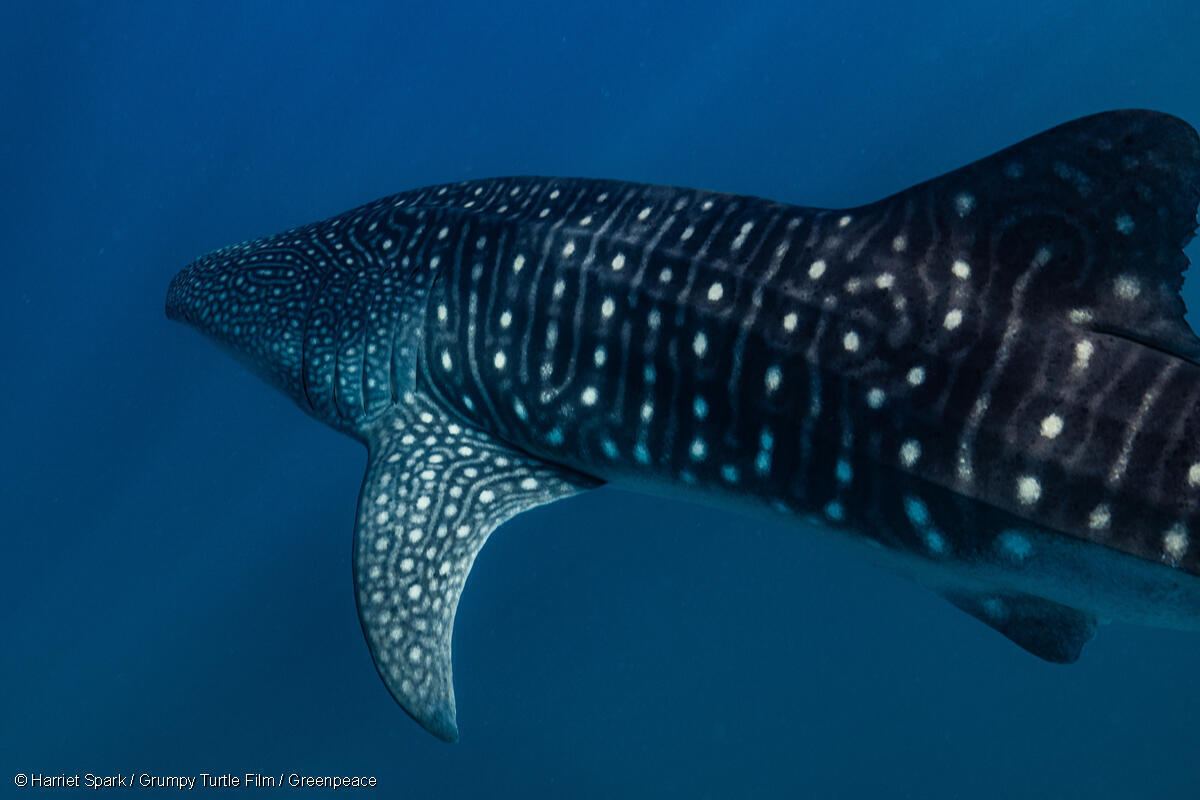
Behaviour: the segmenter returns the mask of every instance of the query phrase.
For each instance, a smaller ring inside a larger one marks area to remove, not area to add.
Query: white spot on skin
[[[849,484],[853,477],[853,470],[849,462],[843,460],[839,460],[836,466],[836,470],[835,474],[838,481],[843,484]]]
[[[1093,530],[1102,530],[1107,529],[1111,521],[1111,513],[1107,504],[1101,503],[1096,506],[1091,512],[1089,516],[1088,523],[1089,528]]]
[[[493,361],[494,365],[497,370],[503,370],[506,365],[507,360],[505,355],[502,351],[498,351],[495,355]]]
[[[859,336],[855,331],[849,331],[843,338],[843,343],[844,349],[850,352],[854,352],[858,351],[860,344]]]
[[[1005,531],[997,538],[997,545],[1006,555],[1019,562],[1026,560],[1032,553],[1032,544],[1027,537],[1014,531]]]
[[[512,320],[512,315],[510,311],[506,310],[500,315],[500,326],[505,329],[511,326]]]
[[[906,467],[911,468],[916,464],[921,455],[921,446],[916,440],[910,439],[902,443],[899,452],[901,463]]]
[[[689,450],[690,455],[693,461],[701,461],[705,458],[707,449],[706,444],[703,439],[697,438],[692,441]]]
[[[820,259],[813,262],[810,266],[808,272],[809,277],[814,280],[818,279],[825,273],[827,265],[823,259]]]
[[[606,361],[606,349],[602,346],[598,346],[594,352],[594,362],[597,367],[602,367]]]
[[[954,200],[955,208],[960,217],[964,217],[972,211],[975,205],[975,198],[971,195],[965,192],[957,195]]]
[[[912,496],[906,496],[904,499],[904,507],[906,515],[912,524],[918,528],[926,528],[931,522],[931,517],[927,507],[919,498]]]
[[[623,269],[626,263],[626,259],[623,253],[618,253],[613,258],[611,262],[611,266],[614,271],[619,271]]]
[[[512,266],[513,270],[515,274],[521,271],[525,264],[525,257],[519,253],[514,259]]]
[[[649,402],[646,402],[641,406],[640,413],[641,418],[644,422],[648,422],[652,419],[654,411],[653,404]]]
[[[444,370],[449,371],[452,369],[453,365],[452,359],[448,351],[443,351],[441,358],[441,362]]]
[[[1033,476],[1024,475],[1017,478],[1017,498],[1022,505],[1032,505],[1040,499],[1041,493],[1041,483]]]
[[[1187,483],[1192,488],[1196,488],[1200,487],[1200,463],[1193,463],[1189,468],[1187,474]]]
[[[651,212],[651,207],[645,207],[638,213],[637,217],[639,221],[645,221],[649,216]]]
[[[1081,372],[1087,369],[1092,355],[1094,351],[1094,345],[1087,339],[1078,341],[1075,345],[1074,350],[1075,361],[1073,366],[1074,370]]]
[[[615,312],[615,301],[610,297],[606,297],[603,301],[601,307],[601,313],[604,318],[611,318]]]
[[[1061,417],[1052,413],[1044,418],[1041,423],[1040,430],[1041,435],[1047,439],[1054,439],[1063,431],[1063,421]]]
[[[1114,293],[1120,300],[1130,301],[1134,299],[1139,295],[1141,290],[1139,281],[1134,277],[1127,275],[1121,275],[1114,281]]]
[[[708,414],[708,405],[706,400],[702,397],[696,397],[693,402],[693,411],[694,415],[697,419],[702,420],[706,418]]]
[[[598,392],[594,387],[590,386],[585,388],[581,394],[581,401],[586,406],[594,406],[598,399]]]
[[[742,225],[738,234],[733,241],[731,246],[733,250],[739,250],[745,243],[748,233],[753,229],[753,222],[747,222]]]
[[[848,226],[852,220],[852,217],[849,215],[844,215],[839,219],[838,224],[839,228],[844,228]]]
[[[573,241],[568,241],[564,246],[561,254],[565,257],[570,257],[575,251],[575,245]]]
[[[1068,315],[1071,322],[1077,324],[1084,324],[1090,322],[1092,319],[1092,313],[1086,309],[1072,309]]]
[[[958,278],[964,280],[968,279],[971,273],[971,269],[969,265],[966,261],[960,259],[954,261],[951,270],[953,275]]]
[[[766,371],[764,381],[768,392],[773,392],[779,388],[782,378],[781,369],[777,366],[771,366]]]
[[[792,332],[796,329],[798,322],[798,314],[791,312],[784,316],[782,325],[785,331]]]
[[[734,465],[724,465],[721,471],[721,475],[724,480],[729,483],[736,483],[739,479],[739,471]]]
[[[944,327],[948,330],[953,330],[961,325],[963,317],[962,311],[958,309],[951,309],[946,315],[944,321]]]
[[[886,290],[894,286],[895,280],[894,276],[890,273],[885,272],[876,277],[875,283],[877,288]]]
[[[907,381],[910,385],[915,387],[921,385],[925,379],[925,371],[923,367],[917,366],[910,369],[907,374]]]
[[[708,290],[707,297],[710,302],[719,302],[723,296],[723,292],[724,292],[722,284],[718,282],[714,282]]]
[[[480,493],[479,498],[480,502],[485,504],[489,503],[493,501],[495,497],[493,490],[484,490]]]
[[[877,410],[882,407],[887,397],[881,388],[876,387],[868,390],[866,397],[867,403],[870,408]]]
[[[925,532],[923,536],[924,541],[928,549],[932,552],[938,554],[944,554],[946,547],[945,540],[941,533],[935,530],[930,529]]]
[[[437,311],[437,316],[439,321],[444,322],[448,319],[448,311],[447,307],[443,304],[439,304]]]
[[[527,477],[522,480],[519,485],[522,490],[529,491],[536,489],[538,486],[538,481],[532,477]]]
[[[1118,232],[1124,235],[1128,235],[1133,232],[1135,225],[1133,219],[1127,214],[1121,213],[1115,219],[1115,227]]]
[[[1168,530],[1163,539],[1163,548],[1165,553],[1172,559],[1177,561],[1185,555],[1189,546],[1189,538],[1185,528],[1181,524],[1177,524]]]
[[[892,250],[897,253],[904,252],[907,247],[907,238],[903,235],[897,235],[892,241]]]
[[[410,600],[417,600],[421,597],[422,589],[419,584],[414,584],[408,588],[407,594]]]
[[[708,344],[706,335],[702,332],[698,332],[694,337],[692,345],[694,353],[699,357],[703,357],[707,351]]]

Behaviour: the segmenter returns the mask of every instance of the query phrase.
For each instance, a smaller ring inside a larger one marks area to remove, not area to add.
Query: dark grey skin
[[[455,607],[474,557],[494,527],[526,509],[608,482],[818,525],[862,549],[870,559],[919,580],[1043,659],[1070,663],[1105,618],[1192,629],[1200,620],[1200,548],[1192,540],[1200,497],[1200,343],[1184,321],[1179,291],[1200,194],[1200,141],[1186,122],[1153,112],[1128,111],[1080,119],[874,204],[845,210],[802,208],[753,198],[611,181],[547,178],[494,179],[427,188],[385,198],[327,221],[209,254],[177,275],[168,292],[167,315],[194,324],[290,395],[306,412],[368,444],[369,456],[355,531],[355,582],[362,625],[380,674],[401,707],[441,739],[457,739],[450,650]]]

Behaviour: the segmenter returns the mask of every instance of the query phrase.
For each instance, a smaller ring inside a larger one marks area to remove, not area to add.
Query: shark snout
[[[188,312],[187,299],[188,295],[187,288],[191,280],[191,268],[189,267],[178,272],[172,279],[168,287],[165,306],[165,311],[168,318],[175,321],[186,322],[191,321]]]

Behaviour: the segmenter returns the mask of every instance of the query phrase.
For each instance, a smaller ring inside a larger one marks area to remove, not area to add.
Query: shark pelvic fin
[[[1027,651],[1049,662],[1065,664],[1073,663],[1078,659],[1085,644],[1093,638],[1097,623],[1096,618],[1087,613],[1040,598],[1026,595],[987,595],[945,594],[946,599],[960,609],[993,628]]]
[[[444,741],[458,741],[451,663],[451,640],[457,603],[474,559],[491,532],[508,518],[534,507],[599,485],[595,479],[545,464],[451,418],[434,404],[412,393],[368,428],[369,462],[359,499],[354,546],[355,589],[361,624],[377,670],[394,698],[421,725]]]

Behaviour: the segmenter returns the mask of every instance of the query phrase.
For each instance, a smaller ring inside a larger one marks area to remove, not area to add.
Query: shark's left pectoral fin
[[[458,740],[451,664],[451,638],[458,599],[476,555],[492,531],[508,518],[528,509],[599,485],[599,481],[537,460],[482,433],[457,423],[432,403],[411,394],[368,430],[369,462],[359,500],[354,545],[355,588],[361,623],[379,674],[398,703],[425,728],[447,742]]]
[[[946,599],[962,610],[993,628],[1024,649],[1049,662],[1065,664],[1074,663],[1079,657],[1084,645],[1094,637],[1097,622],[1096,618],[1087,613],[1037,597],[1025,595],[1005,595],[945,594]]]

